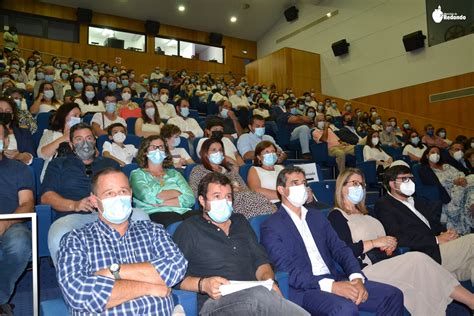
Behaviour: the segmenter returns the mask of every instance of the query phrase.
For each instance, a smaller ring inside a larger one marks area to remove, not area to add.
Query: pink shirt
[[[328,129],[328,135],[327,140],[328,148],[331,148],[335,146],[339,146],[340,145],[338,136],[329,128]],[[323,134],[323,130],[315,129],[313,132],[313,138],[317,143],[321,142],[319,140]]]
[[[429,135],[424,135],[422,138],[422,142],[429,146],[433,146],[433,145],[437,146],[441,148],[445,148],[449,146],[448,145],[441,137],[434,135],[433,137],[427,136]]]

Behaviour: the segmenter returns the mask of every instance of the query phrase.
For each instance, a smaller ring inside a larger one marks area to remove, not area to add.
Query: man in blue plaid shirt
[[[161,225],[146,221],[135,221],[130,219],[132,191],[127,178],[122,172],[114,169],[104,169],[95,175],[92,182],[91,202],[98,210],[99,216],[98,220],[68,234],[62,238],[58,255],[57,278],[67,304],[73,315],[99,314],[104,315],[171,315],[173,308],[173,302],[170,288],[179,282],[184,277],[187,267],[187,261]]]

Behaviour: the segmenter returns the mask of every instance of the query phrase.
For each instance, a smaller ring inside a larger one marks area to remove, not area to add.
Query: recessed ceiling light
[[[242,50],[243,55],[244,54],[247,54],[249,52],[246,50]]]
[[[178,8],[179,11],[182,12],[186,10],[184,9],[186,9],[184,5],[179,5]]]
[[[232,16],[230,19],[231,22],[234,23],[238,20],[237,19],[235,16]]]
[[[328,12],[326,15],[328,18],[332,16],[331,12]]]

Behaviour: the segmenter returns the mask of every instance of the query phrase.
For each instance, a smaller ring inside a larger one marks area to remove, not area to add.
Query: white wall
[[[222,48],[221,48],[209,46],[199,52],[199,58],[206,61],[213,60],[217,60],[217,62],[222,63],[223,61],[223,57]]]
[[[321,54],[322,93],[349,99],[448,77],[474,71],[474,34],[431,47],[427,47],[414,53],[405,52],[402,40],[403,35],[419,30],[427,35],[425,0],[323,0],[319,5],[299,4],[299,20],[289,24],[283,16],[258,42],[258,58],[263,57],[283,47],[295,48]],[[337,9],[339,14],[276,45],[276,40]],[[341,58],[333,55],[331,44],[344,38],[350,43],[349,54]]]

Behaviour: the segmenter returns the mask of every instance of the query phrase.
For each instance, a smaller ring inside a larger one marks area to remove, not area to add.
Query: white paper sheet
[[[265,281],[230,281],[230,284],[222,285],[219,288],[220,291],[222,296],[224,296],[236,292],[254,287],[259,286],[263,286],[269,290],[269,291],[272,289],[274,281],[271,279],[269,279]]]

